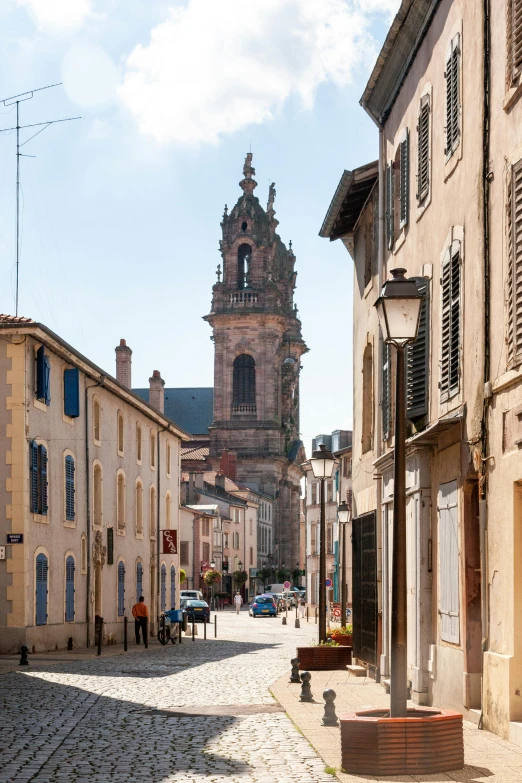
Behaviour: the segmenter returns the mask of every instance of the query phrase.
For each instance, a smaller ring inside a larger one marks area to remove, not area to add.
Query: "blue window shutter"
[[[171,567],[171,608],[175,608],[176,596],[176,570],[173,564]]]
[[[162,564],[161,569],[161,610],[163,613],[166,609],[166,568],[165,564]]]
[[[74,368],[70,369],[64,370],[64,414],[73,418],[79,417],[80,413],[79,384],[79,372],[78,368]]]
[[[66,516],[66,520],[74,521],[75,517],[75,481],[74,477],[75,473],[75,468],[73,456],[68,455],[65,459],[65,482]]]
[[[69,555],[66,560],[66,594],[65,599],[66,603],[65,612],[65,621],[70,622],[74,621],[75,608],[74,610],[75,603],[74,596],[75,591],[74,587],[75,575],[75,565],[73,556]]]
[[[42,346],[36,351],[36,397],[40,400],[45,399],[45,358],[44,347]]]
[[[48,494],[47,471],[47,449],[42,445],[38,445],[39,455],[39,479],[40,483],[39,514],[46,515],[48,511]]]
[[[123,616],[125,612],[125,605],[124,601],[125,585],[124,587],[125,579],[125,568],[124,563],[120,561],[118,565],[118,616]]]
[[[39,554],[36,559],[36,625],[44,625],[47,621],[47,608],[48,586],[48,562],[47,557],[43,554]]]
[[[143,567],[141,563],[137,563],[136,572],[136,594],[137,592],[136,598],[138,599],[143,593],[142,583],[143,579]]]
[[[46,355],[44,358],[45,381],[44,390],[44,395],[45,403],[48,407],[51,401],[50,392],[50,360]]]
[[[38,513],[38,446],[35,441],[31,441],[30,446],[30,510],[34,513]]]

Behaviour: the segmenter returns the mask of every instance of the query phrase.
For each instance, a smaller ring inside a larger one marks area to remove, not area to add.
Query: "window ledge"
[[[420,221],[420,220],[428,208],[431,203],[431,187],[427,195],[420,204],[417,205],[416,214],[416,222]]]
[[[49,517],[48,515],[38,514],[33,512],[33,521],[36,522],[43,524],[49,524]]]
[[[42,411],[47,411],[48,407],[46,404],[35,398],[33,400],[34,407]]]
[[[98,447],[101,447],[101,441],[99,440],[93,439],[93,444]]]
[[[136,539],[139,540],[143,540],[144,538],[143,533],[136,533],[135,536]]]
[[[117,453],[119,457],[124,457],[124,451],[123,451],[119,449],[118,448]]]
[[[62,419],[64,423],[66,423],[71,426],[74,426],[74,423],[77,417],[71,417],[63,413],[62,415]]]
[[[64,527],[72,529],[76,528],[76,521],[74,520],[69,520],[65,519],[63,523],[64,525]]]
[[[116,529],[116,531],[117,535],[121,536],[125,536],[126,534],[126,533],[125,529]]]
[[[394,246],[392,252],[395,255],[401,249],[405,242],[406,236],[405,231],[405,227],[400,229],[400,233],[394,243]]]
[[[514,368],[506,372],[493,381],[492,391],[494,395],[504,390],[511,386],[522,383],[522,364],[516,368]]]
[[[522,94],[522,80],[517,84],[512,86],[506,93],[503,103],[503,108],[506,113],[509,113]]]
[[[372,277],[369,282],[364,289],[363,298],[364,300],[369,295],[373,288],[373,277]]]
[[[448,180],[453,173],[462,157],[462,145],[461,140],[457,147],[446,161],[444,169],[444,183]]]

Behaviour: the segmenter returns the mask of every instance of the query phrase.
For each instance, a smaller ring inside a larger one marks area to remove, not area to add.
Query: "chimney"
[[[225,474],[222,472],[218,472],[215,476],[215,486],[220,488],[225,489]]]
[[[160,371],[154,370],[152,375],[149,379],[149,404],[155,408],[161,413],[164,414],[164,391],[165,381],[161,378]]]
[[[237,455],[235,452],[229,451],[226,449],[222,451],[220,462],[220,471],[226,476],[235,482],[237,472],[236,468],[237,464]]]
[[[116,378],[120,383],[130,389],[131,387],[131,363],[132,351],[126,344],[126,339],[120,339],[120,345],[115,349],[116,353]]]

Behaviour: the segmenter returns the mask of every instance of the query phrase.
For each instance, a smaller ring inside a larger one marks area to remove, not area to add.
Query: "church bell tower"
[[[304,473],[300,466],[305,457],[299,434],[299,380],[301,355],[308,350],[301,336],[301,324],[292,298],[296,285],[295,258],[290,241],[288,249],[276,231],[278,224],[274,211],[275,185],[270,186],[266,212],[253,192],[257,186],[251,153],[247,153],[244,166],[240,197],[229,214],[226,206],[221,224],[222,232],[220,247],[222,262],[217,271],[217,281],[213,287],[212,310],[205,318],[212,327],[215,350],[214,377],[214,419],[210,429],[210,458],[217,469],[224,449],[237,454],[237,481],[275,499],[273,563],[292,570],[299,558],[300,481]]]

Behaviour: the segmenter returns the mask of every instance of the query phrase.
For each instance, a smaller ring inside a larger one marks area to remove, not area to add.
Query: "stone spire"
[[[251,166],[253,155],[250,151],[246,156],[243,171],[244,178],[240,181],[239,185],[243,190],[246,195],[252,195],[254,190],[257,186],[257,182],[252,178],[255,174],[255,168]]]

